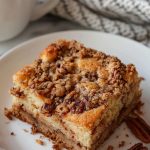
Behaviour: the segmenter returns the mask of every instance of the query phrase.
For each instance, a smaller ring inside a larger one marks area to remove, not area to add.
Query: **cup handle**
[[[53,8],[56,6],[59,1],[60,0],[46,0],[48,1],[41,3],[43,4],[39,4],[37,3],[34,9],[30,20],[33,21],[37,20],[38,19],[43,16]]]

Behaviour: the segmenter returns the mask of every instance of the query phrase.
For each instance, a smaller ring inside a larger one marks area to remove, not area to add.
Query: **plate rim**
[[[17,53],[21,51],[22,53],[22,47],[23,47],[29,44],[29,45],[31,44],[32,46],[32,43],[36,43],[37,41],[38,40],[42,38],[46,39],[50,36],[52,36],[61,33],[63,34],[70,33],[73,35],[74,34],[78,34],[79,32],[82,33],[89,33],[93,34],[91,33],[95,34],[96,33],[98,37],[98,34],[102,36],[104,35],[104,38],[108,36],[109,37],[111,38],[116,37],[115,40],[117,40],[117,38],[124,40],[126,41],[124,42],[128,42],[128,41],[134,44],[136,44],[137,43],[139,47],[142,51],[142,46],[143,48],[143,52],[144,50],[147,51],[147,49],[150,53],[150,49],[144,45],[143,45],[140,43],[131,39],[126,38],[118,35],[109,34],[109,33],[100,32],[89,30],[71,30],[67,31],[63,31],[50,33],[46,34],[36,37],[33,38],[23,42],[10,49],[6,52],[0,56],[0,65],[1,65],[3,60],[7,59],[8,56],[12,56],[12,54],[16,54],[14,55],[19,54]],[[132,144],[135,142],[134,140]],[[128,144],[125,146],[129,146]]]
[[[92,30],[63,30],[65,31],[60,31],[49,33],[39,36],[35,37],[20,43],[20,44],[17,45],[3,53],[0,57],[0,62],[4,59],[9,55],[15,51],[16,50],[37,40],[41,38],[43,38],[50,35],[52,36],[59,33],[63,34],[68,33],[82,32],[87,33],[87,32],[89,33],[100,34],[106,36],[112,36],[116,38],[122,38],[120,39],[125,40],[133,43],[143,47],[146,51],[146,48],[150,53],[150,51],[149,47],[146,46],[139,42],[134,40],[135,39],[132,39],[118,35],[104,32]]]

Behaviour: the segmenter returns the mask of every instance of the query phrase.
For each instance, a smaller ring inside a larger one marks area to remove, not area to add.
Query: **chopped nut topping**
[[[22,92],[20,88],[13,87],[10,89],[10,93],[15,96],[21,98],[25,98],[25,93],[24,95],[23,90]]]

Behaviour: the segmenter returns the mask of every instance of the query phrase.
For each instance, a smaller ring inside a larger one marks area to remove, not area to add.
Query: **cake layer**
[[[56,144],[60,145],[61,142],[61,146],[66,148],[69,150],[78,150],[76,149],[85,150],[96,150],[99,146],[99,145],[103,143],[105,139],[109,137],[111,133],[115,131],[115,130],[120,124],[129,114],[134,108],[136,105],[138,97],[139,98],[139,94],[128,107],[129,108],[123,108],[121,111],[121,112],[117,118],[106,128],[105,129],[99,138],[93,143],[91,148],[85,146],[81,144],[81,143],[74,140],[74,134],[72,133],[69,134],[73,137],[72,138],[68,138],[67,135],[68,130],[66,130],[65,134],[60,130],[55,128],[51,125],[53,124],[47,124],[47,122],[42,118],[38,116],[36,118],[32,112],[27,112],[23,107],[23,106],[13,104],[12,110],[11,110],[14,116],[24,121],[29,123],[34,126],[34,130],[35,130],[42,133],[46,136],[55,141]]]

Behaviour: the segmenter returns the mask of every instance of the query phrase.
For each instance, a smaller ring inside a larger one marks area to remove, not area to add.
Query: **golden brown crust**
[[[103,116],[102,115],[106,109],[106,107],[104,104],[103,106],[87,111],[81,114],[70,114],[70,113],[66,115],[64,119],[68,121],[74,122],[77,126],[80,126],[88,128],[88,129],[92,129],[95,124],[96,119],[98,121],[97,123],[101,121],[100,119],[103,119],[99,116]]]
[[[18,84],[23,88],[28,86],[28,82],[30,78],[30,77],[34,75],[34,68],[30,65],[31,66],[27,66],[17,72],[13,77],[13,81],[16,85],[16,82]]]
[[[79,59],[77,60],[77,64],[78,68],[82,70],[86,70],[92,72],[97,70],[97,68],[99,68],[101,64],[100,65],[100,61],[99,63],[96,58],[86,58],[82,59]]]
[[[40,56],[40,59],[41,57],[42,61],[46,61],[45,62],[47,61],[50,62],[54,61],[57,57],[57,52],[58,52],[57,48],[53,45],[49,45],[46,49],[44,49]]]

